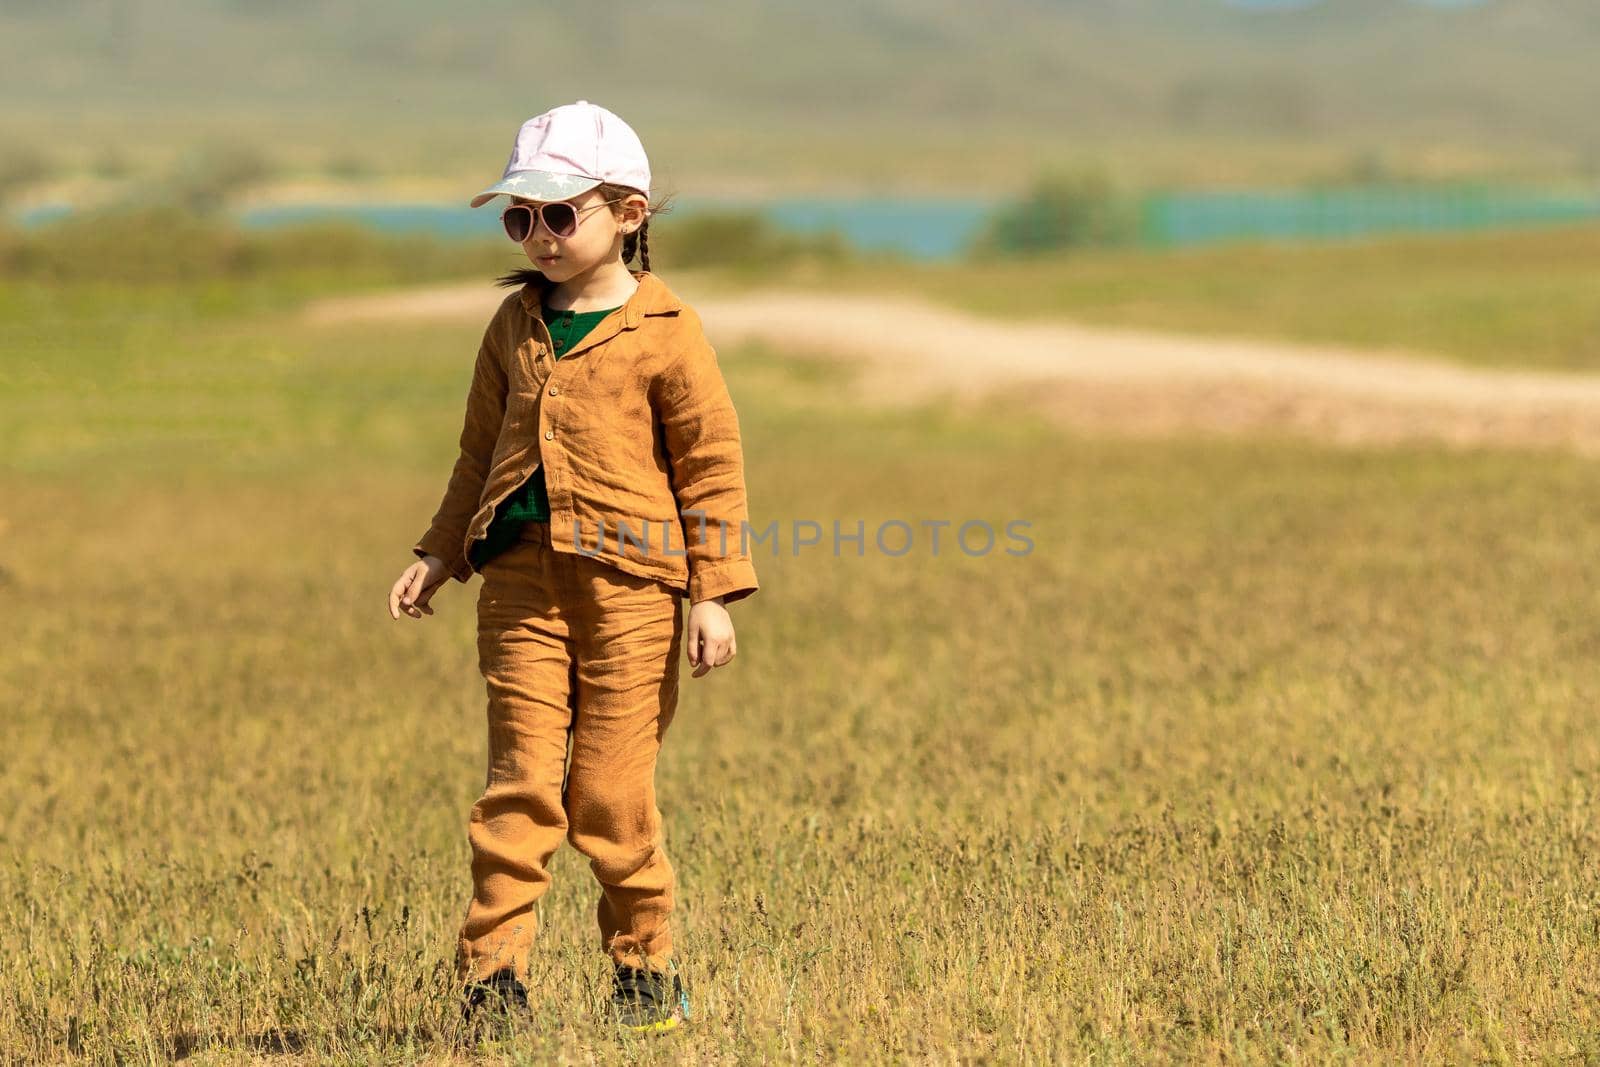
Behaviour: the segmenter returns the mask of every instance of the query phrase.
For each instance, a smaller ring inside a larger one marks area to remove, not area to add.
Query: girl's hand
[[[449,577],[448,569],[444,561],[432,555],[426,555],[406,569],[391,589],[389,597],[389,610],[392,618],[398,620],[402,609],[411,617],[420,619],[424,614],[431,616],[434,612],[429,603],[433,594]]]
[[[686,639],[690,664],[695,667],[692,677],[701,677],[713,668],[728,663],[736,654],[736,638],[731,618],[720,596],[692,604],[686,626]]]

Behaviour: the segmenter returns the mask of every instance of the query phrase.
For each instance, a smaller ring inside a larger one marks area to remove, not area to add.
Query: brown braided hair
[[[642,271],[650,271],[648,232],[651,217],[668,212],[671,199],[669,195],[652,206],[647,206],[645,218],[636,231],[624,235],[621,257],[624,264],[631,262],[637,254]],[[622,208],[620,201],[631,195],[645,195],[641,189],[603,181],[596,189],[604,200],[619,201],[609,205],[615,219],[620,217]],[[503,287],[520,286],[544,278],[536,268],[528,267],[511,271],[496,279],[496,284]]]

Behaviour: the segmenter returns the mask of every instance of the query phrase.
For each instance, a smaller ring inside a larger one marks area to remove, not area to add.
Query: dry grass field
[[[479,327],[468,324],[310,325],[270,301],[201,300],[183,288],[13,286],[0,295],[7,344],[0,382],[0,585],[6,621],[0,651],[0,1048],[9,1062],[641,1062],[1568,1062],[1600,1059],[1600,528],[1595,462],[1557,452],[1336,447],[1278,436],[1135,438],[1067,431],[1020,405],[882,411],[853,403],[846,364],[753,344],[721,353],[745,432],[753,520],[780,523],[782,552],[757,556],[763,590],[733,611],[742,651],[731,667],[689,680],[657,775],[669,848],[680,877],[679,949],[696,1014],[689,1028],[657,1040],[619,1039],[601,1023],[606,974],[593,925],[594,885],[581,856],[558,852],[533,985],[535,1025],[473,1047],[457,1031],[448,962],[469,889],[465,820],[484,771],[483,696],[472,643],[475,585],[445,589],[433,619],[390,621],[383,599],[444,488]],[[1030,522],[1031,553],[965,556],[948,536],[966,520]],[[790,549],[793,521],[866,526],[865,550]],[[918,532],[906,555],[881,552],[871,534],[896,518]],[[952,520],[935,556],[922,521]]]

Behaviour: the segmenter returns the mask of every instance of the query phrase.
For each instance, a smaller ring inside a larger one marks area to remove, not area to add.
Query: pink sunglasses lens
[[[546,226],[558,237],[569,237],[576,229],[576,212],[572,206],[564,202],[554,202],[542,205],[542,214]]]
[[[533,228],[533,214],[530,208],[522,206],[513,206],[505,211],[502,217],[502,221],[507,234],[512,240],[520,243],[526,240]]]

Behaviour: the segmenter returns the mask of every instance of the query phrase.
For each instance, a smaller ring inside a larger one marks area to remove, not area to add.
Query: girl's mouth
[[[548,265],[556,262],[560,257],[556,255],[551,255],[549,256],[540,256],[536,257],[536,262],[540,265]]]

